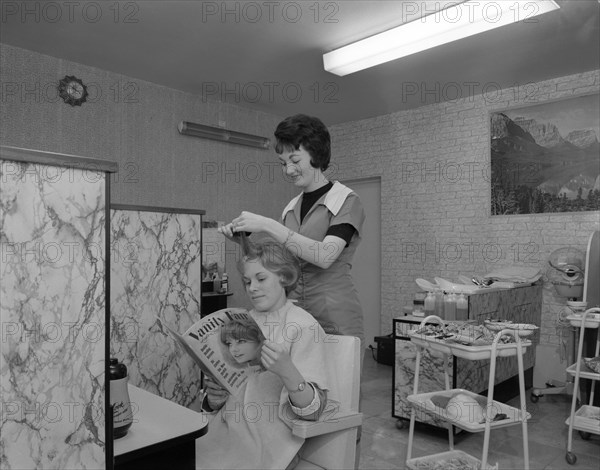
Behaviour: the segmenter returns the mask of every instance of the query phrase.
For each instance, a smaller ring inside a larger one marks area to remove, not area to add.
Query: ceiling
[[[300,112],[320,116],[327,125],[351,121],[483,93],[491,99],[498,99],[497,90],[600,68],[600,0],[556,0],[562,9],[544,15],[342,77],[323,71],[322,53],[420,17],[455,2],[403,0],[365,1],[198,1],[22,2],[2,0],[1,42],[177,89],[283,116]]]

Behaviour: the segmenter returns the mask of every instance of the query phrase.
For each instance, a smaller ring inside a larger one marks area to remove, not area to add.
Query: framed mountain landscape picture
[[[491,113],[491,215],[499,215],[568,212],[600,210],[600,94],[592,94]]]

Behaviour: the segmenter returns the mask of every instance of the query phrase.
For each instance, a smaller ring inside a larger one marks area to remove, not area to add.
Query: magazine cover
[[[260,330],[257,324],[245,309],[237,308],[227,308],[212,313],[204,317],[189,328],[185,333],[181,334],[169,327],[164,320],[159,317],[160,322],[172,336],[195,361],[204,373],[208,374],[232,394],[236,395],[247,381],[249,376],[256,371],[256,367],[250,367],[245,363],[239,363],[230,355],[228,346],[221,340],[221,328],[231,322],[241,322],[254,325],[256,329]]]

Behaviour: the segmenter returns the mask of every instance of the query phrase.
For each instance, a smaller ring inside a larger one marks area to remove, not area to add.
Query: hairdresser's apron
[[[283,211],[282,222],[288,228],[314,240],[322,241],[331,225],[350,223],[357,230],[352,239],[332,265],[327,269],[323,269],[301,259],[301,276],[297,286],[288,298],[297,299],[298,305],[313,315],[327,333],[357,336],[364,343],[363,313],[351,273],[352,259],[361,238],[362,227],[365,217],[363,206],[357,195],[349,188],[336,181],[332,188],[313,205],[300,225],[300,209],[302,201],[302,194],[293,199]]]

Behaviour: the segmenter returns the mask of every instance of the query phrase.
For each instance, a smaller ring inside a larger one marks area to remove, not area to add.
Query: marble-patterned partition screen
[[[1,160],[0,165],[0,307],[1,329],[0,382],[2,402],[0,406],[0,469],[60,469],[105,468],[105,371],[106,337],[105,267],[106,173],[75,166],[46,165],[34,162]]]
[[[198,410],[201,384],[201,372],[186,353],[182,351],[157,320],[157,316],[166,321],[170,327],[182,333],[200,318],[202,253],[202,211],[178,211],[174,209],[147,208],[113,205],[111,211],[111,356],[117,358],[128,367],[129,383],[182,405]]]

